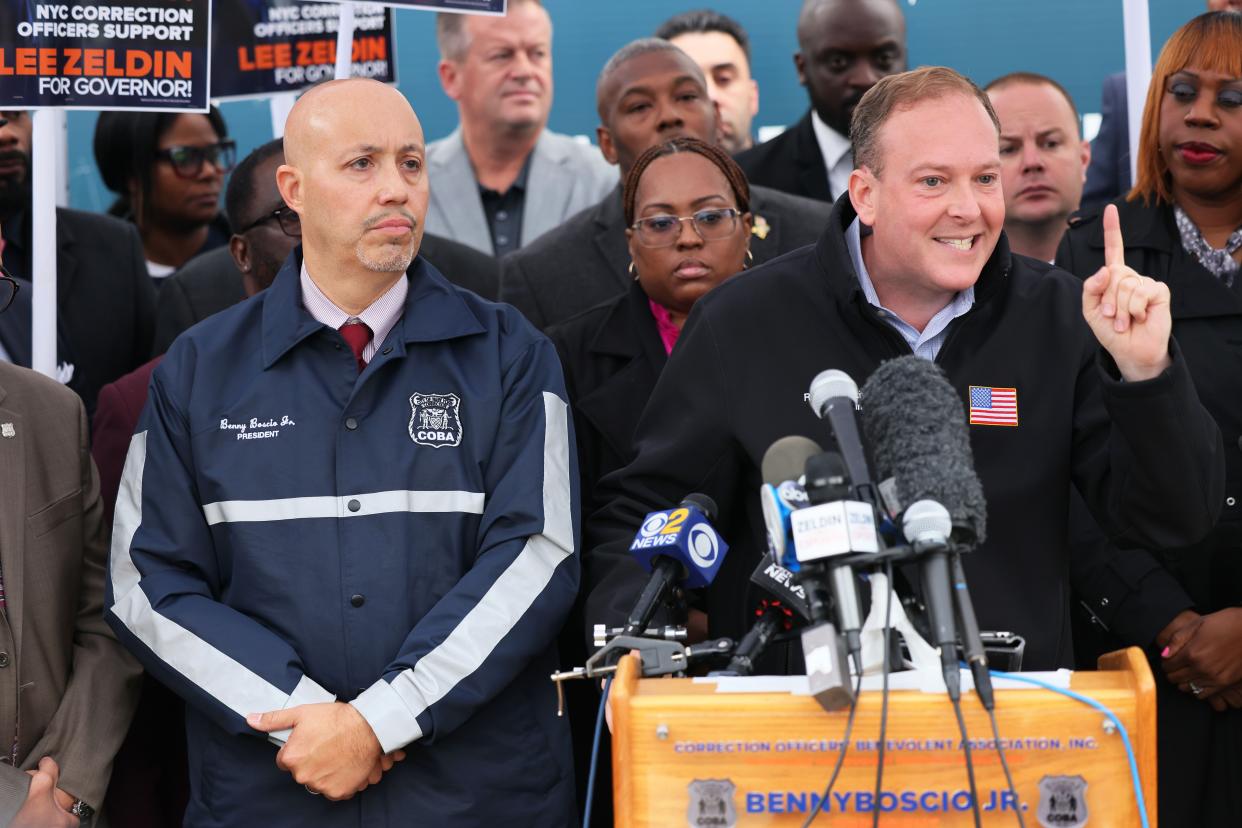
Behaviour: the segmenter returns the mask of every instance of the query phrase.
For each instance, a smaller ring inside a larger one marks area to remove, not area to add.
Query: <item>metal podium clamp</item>
[[[642,632],[641,638],[658,639],[672,641],[685,642],[688,636],[687,630],[685,626],[666,625],[658,628],[648,628]],[[623,634],[624,626],[609,627],[603,624],[594,624],[593,629],[593,643],[596,648],[604,648],[610,640]]]
[[[632,636],[617,636],[588,658],[585,666],[552,673],[550,678],[557,686],[558,716],[564,716],[563,682],[569,680],[603,678],[615,672],[620,658],[633,651],[638,653],[641,659],[640,674],[643,678],[684,673],[693,661],[730,656],[735,647],[734,641],[728,637],[706,641],[696,645],[687,646],[678,641]]]

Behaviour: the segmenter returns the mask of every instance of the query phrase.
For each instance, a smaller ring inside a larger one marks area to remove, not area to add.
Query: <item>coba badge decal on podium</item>
[[[737,823],[737,816],[734,802],[735,784],[730,780],[696,780],[690,782],[688,788],[689,803],[687,813],[688,825],[692,828],[733,828]]]
[[[1037,812],[1037,819],[1042,828],[1080,828],[1087,824],[1088,814],[1086,797],[1087,781],[1083,776],[1044,776],[1039,783],[1039,802]]]

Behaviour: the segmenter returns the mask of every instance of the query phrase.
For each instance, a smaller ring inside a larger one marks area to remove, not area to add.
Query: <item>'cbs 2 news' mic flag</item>
[[[333,3],[292,0],[216,0],[216,25],[213,33],[212,98],[219,99],[253,97],[298,90],[334,77],[340,5]],[[392,12],[377,3],[355,3],[351,75],[390,83],[396,81]]]
[[[26,109],[51,108],[187,111],[207,111],[209,96],[211,0],[101,0],[95,3],[78,0],[0,0],[0,108]]]

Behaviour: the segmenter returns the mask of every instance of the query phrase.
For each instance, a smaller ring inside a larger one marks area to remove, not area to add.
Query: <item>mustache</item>
[[[29,169],[31,162],[30,156],[23,151],[14,149],[15,150],[0,151],[0,165],[7,165],[13,162],[18,162],[23,165],[26,169]]]
[[[365,229],[372,229],[384,221],[388,220],[395,217],[400,217],[406,219],[411,223],[412,229],[418,229],[419,223],[413,214],[408,211],[401,209],[396,210],[396,211],[375,216],[365,219],[363,225]]]

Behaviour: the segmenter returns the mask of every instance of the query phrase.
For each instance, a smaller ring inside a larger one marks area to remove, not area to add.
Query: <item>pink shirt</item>
[[[649,299],[649,306],[657,324],[658,331],[667,354],[670,354],[677,341],[680,331],[672,322],[670,312],[664,307],[653,300]]]
[[[305,308],[316,320],[336,330],[349,321],[361,321],[371,329],[373,337],[363,350],[362,358],[368,364],[402,315],[409,288],[407,275],[403,274],[388,290],[357,316],[351,316],[336,306],[322,291],[310,275],[303,262],[301,273],[302,300]]]

